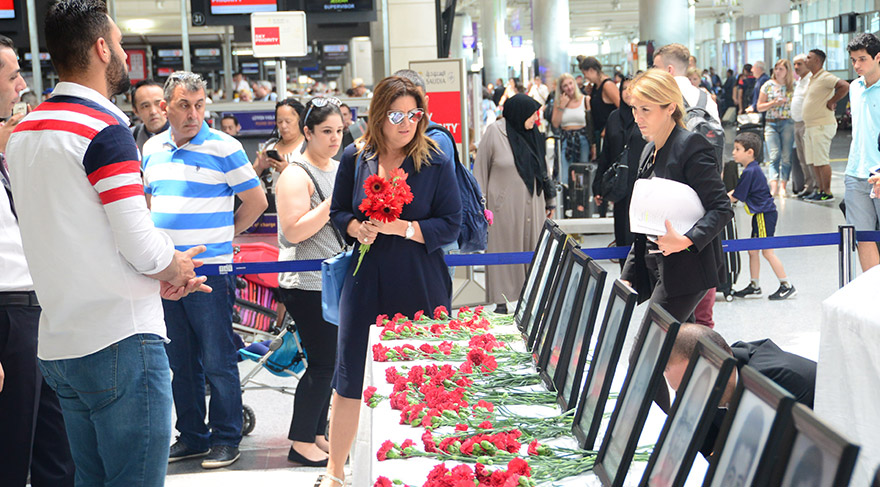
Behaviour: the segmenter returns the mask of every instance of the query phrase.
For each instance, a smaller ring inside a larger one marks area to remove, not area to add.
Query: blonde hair
[[[683,101],[683,96],[673,76],[664,70],[652,68],[636,77],[628,89],[631,95],[647,102],[659,105],[664,108],[670,105],[675,105],[675,110],[671,116],[678,126],[686,128],[684,121],[685,111]]]
[[[563,92],[562,86],[564,83],[564,81],[570,79],[574,83],[575,89],[575,98],[573,99],[580,101],[583,96],[584,96],[577,85],[577,83],[573,75],[569,73],[563,73],[557,78],[556,85],[556,90],[555,99],[559,100],[561,95]]]
[[[429,122],[427,114],[427,104],[424,94],[408,79],[397,76],[392,76],[382,80],[375,88],[369,109],[370,115],[364,135],[358,139],[358,153],[369,149],[373,154],[369,157],[377,157],[389,149],[384,137],[383,127],[388,119],[386,115],[393,103],[399,98],[406,96],[414,97],[418,108],[424,110],[425,114],[417,124],[414,137],[403,149],[406,156],[413,158],[415,169],[418,173],[422,167],[430,164],[429,157],[429,150],[441,153],[436,143],[425,134]]]
[[[777,61],[774,68],[782,64],[786,69],[786,74],[784,78],[784,82],[786,89],[786,93],[792,93],[793,89],[793,68],[791,63],[786,59],[782,59]],[[773,78],[775,81],[775,72]]]
[[[693,76],[695,76],[700,79],[703,79],[699,70],[695,68],[690,68],[686,70],[686,74],[685,76],[689,79]]]

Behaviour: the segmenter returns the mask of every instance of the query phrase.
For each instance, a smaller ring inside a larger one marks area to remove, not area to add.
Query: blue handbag
[[[332,324],[339,325],[339,307],[341,294],[346,274],[351,267],[354,256],[354,248],[343,251],[332,257],[325,260],[321,263],[322,285],[322,314],[325,321]],[[358,186],[358,179],[361,156],[356,157],[354,185],[355,194]],[[344,242],[337,231],[340,242]]]
[[[324,320],[335,325],[339,325],[339,307],[341,294],[346,274],[351,267],[352,261],[354,257],[353,249],[349,249],[323,261],[321,264],[322,282],[322,313]]]

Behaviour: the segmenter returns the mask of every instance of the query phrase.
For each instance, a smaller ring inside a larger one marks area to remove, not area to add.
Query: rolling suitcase
[[[726,277],[726,282],[718,286],[717,291],[723,293],[725,300],[729,302],[733,300],[733,287],[738,279],[741,268],[741,261],[739,252],[724,252],[723,261],[723,271]],[[724,228],[721,235],[722,240],[733,240],[737,239],[736,221],[734,217]]]
[[[572,163],[569,168],[569,182],[566,215],[571,218],[590,218],[595,213],[596,207],[591,188],[597,167],[596,163]]]

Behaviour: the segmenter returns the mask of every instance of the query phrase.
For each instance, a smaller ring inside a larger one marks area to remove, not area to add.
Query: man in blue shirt
[[[757,134],[745,132],[738,135],[734,141],[733,160],[744,167],[737,187],[728,193],[732,202],[743,201],[746,210],[752,217],[752,238],[774,237],[778,213],[769,189],[769,185],[760,165],[755,163],[755,153],[762,151],[762,140]],[[761,252],[770,265],[780,282],[778,290],[769,296],[769,300],[783,300],[796,295],[796,290],[788,281],[783,265],[772,249],[765,249]],[[760,297],[762,293],[759,285],[760,259],[758,250],[748,250],[751,282],[746,288],[733,293],[737,298]]]
[[[198,74],[179,71],[171,74],[165,84],[162,105],[170,124],[170,129],[151,138],[144,146],[144,173],[145,191],[154,224],[170,236],[176,249],[183,251],[198,243],[204,243],[207,249],[199,258],[206,263],[232,263],[232,237],[249,227],[267,207],[267,201],[253,168],[238,141],[225,133],[209,128],[204,121],[206,98],[204,82]],[[204,456],[202,468],[217,468],[230,465],[238,459],[242,425],[242,406],[236,354],[237,348],[232,326],[232,314],[235,292],[231,275],[208,277],[207,283],[214,289],[211,294],[192,295],[177,301],[162,300],[169,341],[166,347],[173,376],[172,389],[180,436],[170,449],[169,462]],[[206,378],[211,386],[210,407],[206,412],[205,395]],[[235,195],[243,202],[237,211],[233,211]],[[204,423],[208,412],[210,427]]]
[[[852,116],[852,140],[845,175],[845,198],[847,223],[855,226],[856,231],[872,231],[880,229],[880,202],[872,193],[872,187],[868,180],[871,175],[879,172],[880,160],[880,150],[877,139],[880,128],[880,87],[877,82],[880,78],[880,41],[875,35],[869,33],[856,36],[847,46],[854,69],[860,77],[851,82],[849,91]],[[858,255],[863,272],[880,263],[880,254],[875,242],[858,242]]]

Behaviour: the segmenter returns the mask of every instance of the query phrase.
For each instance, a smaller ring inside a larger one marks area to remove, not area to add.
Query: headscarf
[[[544,189],[546,176],[545,155],[545,140],[536,126],[527,131],[524,125],[526,121],[540,109],[540,104],[530,97],[524,94],[517,94],[507,100],[504,105],[502,114],[506,122],[507,136],[512,150],[517,171],[525,184],[530,194],[535,194],[535,188],[539,196]]]
[[[628,129],[632,127],[635,123],[634,116],[632,111],[632,107],[625,102],[623,96],[624,90],[623,86],[626,80],[620,83],[620,98],[619,96],[620,104],[618,109],[619,111],[619,115],[621,119],[623,129]]]

